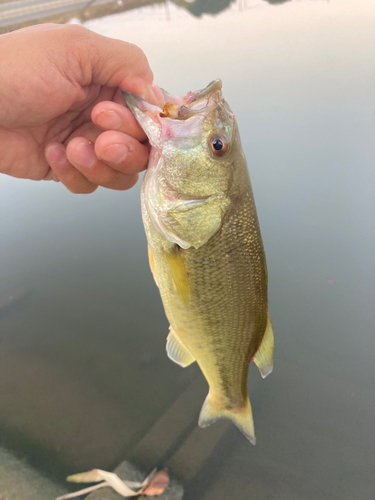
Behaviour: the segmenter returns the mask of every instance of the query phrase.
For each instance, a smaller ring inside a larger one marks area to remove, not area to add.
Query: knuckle
[[[135,44],[129,43],[128,48],[129,46],[129,54],[131,56],[133,63],[133,67],[135,71],[138,75],[142,75],[150,84],[153,80],[153,74],[151,69],[146,55],[142,49]]]
[[[68,36],[68,38],[72,38],[82,40],[82,38],[92,37],[91,36],[91,31],[87,28],[81,25],[77,24],[68,24],[70,25],[65,25],[66,27],[66,32]]]

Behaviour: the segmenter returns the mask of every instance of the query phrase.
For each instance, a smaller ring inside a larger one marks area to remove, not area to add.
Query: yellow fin
[[[181,254],[181,249],[178,245],[174,245],[169,251],[164,250],[164,255],[171,273],[173,282],[178,296],[182,299],[183,303],[187,306],[189,302],[189,283],[187,271],[185,265],[183,258]]]
[[[177,337],[172,327],[170,325],[170,331],[167,340],[166,350],[169,358],[177,364],[184,368],[188,366],[193,363],[195,359],[190,352],[182,343]]]
[[[156,271],[155,265],[155,261],[151,250],[149,244],[148,246],[148,253],[149,263],[153,277],[155,281],[156,285],[158,285]]]
[[[254,446],[256,442],[252,412],[249,397],[246,398],[245,406],[241,408],[229,410],[229,409],[222,408],[215,404],[213,400],[211,400],[209,392],[203,405],[199,418],[199,426],[204,428],[221,418],[225,418],[231,420],[237,427]]]
[[[267,323],[265,332],[260,346],[254,357],[254,361],[260,372],[262,377],[264,378],[273,371],[273,366],[274,337],[271,320],[268,312],[267,314]]]

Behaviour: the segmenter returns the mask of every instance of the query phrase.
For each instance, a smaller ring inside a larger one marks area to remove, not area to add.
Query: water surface
[[[222,3],[225,8],[215,16],[208,13],[210,2],[200,2],[203,11],[194,14],[172,3],[141,8],[87,22],[89,29],[138,44],[146,53],[159,85],[176,95],[201,88],[216,77],[222,78],[224,95],[237,116],[251,177],[268,261],[271,313],[276,339],[274,373],[263,382],[251,366],[249,382],[258,446],[252,447],[232,425],[193,478],[185,483],[186,500],[235,498],[292,500],[373,499],[375,454],[375,393],[374,389],[375,309],[374,135],[375,107],[375,6],[371,0],[242,1]],[[165,344],[168,326],[147,262],[146,242],[140,217],[139,186],[123,193],[102,189],[88,196],[73,195],[57,184],[19,180],[0,175],[0,435],[3,444],[47,474],[62,479],[65,474],[93,468],[113,469],[199,373],[196,367],[183,370],[166,359]]]

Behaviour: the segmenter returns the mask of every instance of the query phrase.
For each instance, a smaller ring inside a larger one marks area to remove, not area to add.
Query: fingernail
[[[122,144],[117,144],[109,146],[105,149],[101,157],[105,161],[109,163],[117,164],[120,163],[125,160],[127,156],[129,151],[128,147]]]
[[[101,112],[97,117],[97,122],[99,126],[105,129],[109,129],[118,130],[122,124],[122,121],[119,115],[114,111],[110,110],[108,110]]]
[[[57,164],[61,164],[65,162],[67,158],[64,146],[52,145],[51,146],[47,148],[46,153],[47,162]]]
[[[152,90],[155,96],[155,98],[161,108],[163,108],[164,104],[164,96],[159,86],[155,83],[153,83],[152,86]]]
[[[73,161],[79,166],[86,168],[91,167],[97,158],[92,143],[80,142],[72,152]]]
[[[159,87],[155,84],[154,83],[152,87],[145,87],[142,96],[145,100],[154,105],[156,105],[162,108],[163,108],[164,104],[164,99],[161,91]]]

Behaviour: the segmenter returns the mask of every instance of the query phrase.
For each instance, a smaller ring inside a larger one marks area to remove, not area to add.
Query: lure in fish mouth
[[[202,107],[194,108],[194,106],[199,105],[205,98],[207,99],[206,103],[203,102],[207,107],[210,95],[216,90],[220,91],[222,87],[222,82],[218,79],[211,82],[205,89],[195,92],[190,92],[183,98],[174,98],[164,91],[163,94],[169,100],[166,102],[160,115],[162,117],[168,117],[181,120],[185,120],[199,113]]]
[[[167,340],[167,353],[172,360],[184,368],[196,360],[209,384],[209,393],[202,408],[198,424],[204,428],[219,418],[229,418],[254,445],[255,439],[252,412],[246,386],[249,361],[254,360],[264,378],[272,371],[273,355],[273,332],[268,310],[266,260],[246,161],[242,148],[235,116],[223,97],[221,80],[215,80],[202,90],[188,93],[185,97],[173,97],[164,91],[165,105],[162,109],[147,102],[135,95],[124,93],[127,104],[146,133],[152,146],[149,163],[142,185],[142,215],[149,246],[150,265],[161,295],[165,311],[171,325]]]

